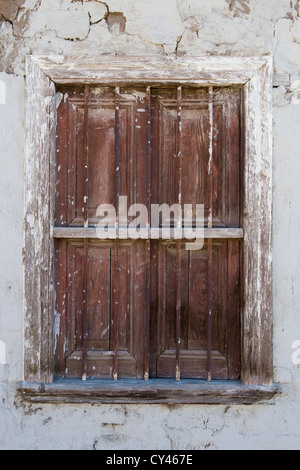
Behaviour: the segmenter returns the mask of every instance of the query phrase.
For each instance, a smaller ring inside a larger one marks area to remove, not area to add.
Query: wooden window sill
[[[210,383],[197,380],[183,380],[177,384],[174,380],[154,379],[147,382],[127,379],[114,382],[107,380],[89,380],[85,382],[73,379],[62,379],[49,384],[39,384],[19,383],[18,392],[23,399],[32,403],[75,404],[85,403],[90,404],[165,404],[169,405],[176,404],[230,405],[241,404],[248,405],[267,402],[281,392],[278,385],[265,386],[251,385],[245,385],[237,381],[214,381]]]

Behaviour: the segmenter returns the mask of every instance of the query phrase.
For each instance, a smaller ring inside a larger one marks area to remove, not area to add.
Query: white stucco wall
[[[298,238],[300,231],[300,71],[300,0],[117,0],[97,1],[45,0],[0,0],[0,228],[0,449],[228,449],[300,449],[300,366],[292,363],[292,344],[300,338],[300,252]],[[22,379],[23,301],[23,270],[22,266],[23,226],[24,94],[24,54],[75,54],[79,52],[114,54],[180,54],[195,55],[218,54],[260,54],[271,52],[274,58],[275,85],[274,94],[274,251],[274,380],[281,384],[283,393],[270,404],[251,406],[125,406],[25,405],[15,400],[16,383]],[[122,12],[126,20],[125,30],[106,21],[108,12]]]

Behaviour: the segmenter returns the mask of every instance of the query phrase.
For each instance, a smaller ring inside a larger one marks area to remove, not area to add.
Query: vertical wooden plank
[[[213,298],[213,268],[212,239],[208,239],[208,328],[207,351],[207,379],[210,383],[212,379],[212,320]],[[213,87],[209,87],[209,151],[208,174],[208,203],[209,209],[208,224],[208,228],[212,228],[213,222]]]
[[[144,363],[144,379],[149,380],[150,342],[150,321],[151,299],[151,245],[149,235],[146,241],[146,290],[147,302],[145,326],[145,337],[144,344],[145,342]],[[147,141],[147,205],[148,215],[147,228],[150,229],[151,207],[151,89],[149,85],[146,89],[146,104],[147,126],[147,135],[146,133]]]
[[[181,292],[181,350],[188,350],[188,341],[189,319],[189,286],[190,276],[189,269],[190,251],[184,250],[183,248],[181,259],[181,277],[182,281]]]
[[[129,351],[133,356],[130,342],[131,336],[133,336],[130,314],[130,281],[132,268],[130,262],[130,257],[132,246],[127,246],[127,242],[120,242],[118,258],[119,264],[118,284],[119,296],[119,301],[118,305],[119,309],[118,314],[118,351]]]
[[[134,286],[134,291],[135,308],[134,313],[135,317],[134,321],[135,335],[135,355],[137,366],[137,378],[144,379],[145,375],[144,363],[145,357],[145,343],[144,345],[145,337],[145,313],[147,309],[147,301],[145,287],[146,289],[146,265],[145,240],[138,240],[134,242],[135,265]]]
[[[66,283],[67,287],[66,298],[66,308],[67,312],[66,325],[66,334],[63,340],[65,344],[65,358],[67,358],[76,348],[76,300],[77,287],[76,282],[77,282],[78,274],[76,271],[76,249],[73,242],[68,241],[67,246],[67,251],[66,266],[67,264],[66,275],[67,278]],[[66,370],[63,372],[66,373]],[[66,369],[66,363],[65,366]]]
[[[266,62],[245,85],[244,127],[245,131],[244,181],[244,210],[242,220],[242,225],[245,231],[245,236],[243,244],[243,258],[244,280],[242,346],[242,379],[244,383],[254,385],[258,384],[271,385],[273,378],[273,348],[272,344],[273,328],[272,303],[272,69],[272,58],[265,58]]]
[[[157,330],[159,322],[158,302],[159,296],[158,275],[159,265],[158,267],[159,249],[159,244],[157,240],[152,240],[151,243],[151,288],[150,329],[149,333],[150,351],[149,377],[154,378],[157,376],[156,367],[157,347],[158,341],[158,337]]]
[[[55,312],[54,335],[54,353],[55,371],[58,376],[65,376],[65,342],[67,323],[66,325],[67,309],[66,289],[67,285],[67,245],[66,240],[60,239],[62,240],[56,240],[55,245],[55,252],[54,257],[55,261],[54,284],[56,294],[55,299]]]
[[[233,337],[235,330],[232,331],[228,330],[228,318],[232,313],[232,319],[237,312],[230,312],[228,306],[228,244],[227,240],[220,241],[214,240],[213,245],[213,300],[212,345],[213,351],[218,350],[224,357],[228,358],[228,341],[235,341],[239,346],[239,337]]]
[[[115,130],[115,89],[111,88],[108,90],[101,88],[98,92],[91,90],[89,112],[89,196],[89,215],[90,219],[96,216],[97,207],[102,204],[115,204],[115,142],[114,138]],[[126,144],[127,125],[123,125],[123,129],[124,137],[120,136],[120,146],[122,149],[122,139]],[[126,110],[123,110],[125,122]],[[121,161],[120,166],[122,174],[122,166],[123,162]],[[125,169],[127,163],[125,158],[124,165]],[[127,158],[127,152],[123,153]],[[126,175],[126,171],[123,171],[123,175]],[[124,188],[122,194],[126,194]]]
[[[50,383],[53,378],[53,319],[52,276],[53,240],[51,236],[51,230],[54,224],[52,195],[54,191],[52,174],[54,169],[55,155],[55,136],[56,114],[55,85],[36,65],[30,56],[26,63],[26,121],[25,180],[25,204],[26,210],[24,227],[25,231],[24,248],[24,295],[25,324],[24,339],[24,379],[28,382],[35,382]]]
[[[158,252],[157,279],[158,291],[157,293],[158,297],[157,308],[158,312],[157,317],[157,325],[155,325],[155,333],[157,336],[156,366],[156,373],[157,371],[157,360],[159,356],[166,348],[166,343],[169,337],[169,331],[171,328],[167,328],[168,323],[167,318],[168,309],[168,305],[174,298],[174,291],[172,296],[167,296],[168,279],[167,275],[168,263],[167,257],[168,251],[165,245],[160,241],[158,241]],[[174,337],[176,335],[171,335]],[[169,324],[172,326],[172,323]]]
[[[163,314],[164,336],[162,336],[163,341],[162,346],[163,346],[162,351],[165,349],[170,349],[174,350],[175,359],[174,362],[174,369],[176,366],[176,345],[177,341],[176,320],[176,303],[177,299],[176,292],[176,273],[177,251],[177,247],[176,243],[166,242],[166,244],[161,243],[163,250],[159,262],[161,269],[163,270],[161,279],[164,284],[163,288],[161,290],[162,295],[164,296],[162,304],[163,310]],[[175,370],[170,371],[170,376],[175,377]]]
[[[85,178],[85,164],[84,131],[84,88],[83,91],[80,95],[80,101],[83,94],[83,106],[76,106],[76,111],[75,150],[75,169],[76,167],[75,176],[75,216],[79,223],[83,225],[84,215],[84,210],[83,204],[85,192],[85,186],[84,182]]]
[[[84,239],[84,243],[83,266],[83,277],[84,281],[83,296],[83,355],[82,376],[82,380],[86,382],[87,376],[87,360],[88,338],[88,294],[87,290],[88,290],[87,278],[88,274],[87,270],[88,258],[88,239]]]
[[[176,372],[175,376],[177,382],[180,381],[180,366],[181,334],[181,289],[182,285],[181,278],[182,275],[181,270],[181,263],[182,245],[181,240],[177,240],[176,247],[177,251],[176,258]],[[177,162],[178,191],[178,204],[181,205],[182,195],[182,169],[181,146],[182,120],[182,88],[180,85],[177,89],[177,127],[176,140]],[[182,213],[179,220],[175,221],[179,229],[182,224]]]
[[[68,160],[67,167],[67,193],[66,197],[67,207],[67,225],[70,225],[76,216],[76,174],[77,170],[76,166],[77,164],[76,160],[77,148],[76,150],[77,138],[76,134],[77,128],[77,110],[69,99],[67,99],[68,113],[68,150],[67,155]]]
[[[108,248],[101,243],[95,243],[94,241],[89,243],[88,262],[88,350],[100,350],[109,351],[109,320],[110,298],[110,248]]]
[[[228,315],[227,322],[228,338],[227,342],[228,348],[228,378],[232,380],[238,379],[240,375],[240,318],[239,314],[240,308],[240,240],[228,240],[228,288],[227,292],[228,300]]]
[[[116,238],[114,245],[114,261],[113,284],[113,299],[112,332],[113,364],[112,377],[115,382],[118,378],[118,327],[119,305],[119,292],[118,288],[119,284],[119,240]],[[116,221],[117,231],[119,228],[119,208],[120,186],[120,88],[116,86],[115,91],[115,197]]]
[[[84,239],[83,273],[84,282],[83,299],[83,351],[82,380],[86,382],[87,376],[87,361],[88,339],[88,265],[88,254],[89,244],[88,239]],[[84,194],[83,207],[84,227],[87,228],[89,224],[88,219],[88,164],[89,150],[88,146],[89,136],[88,114],[89,98],[89,87],[85,85],[84,117],[83,140],[85,157],[84,168]]]
[[[212,239],[208,239],[208,328],[207,351],[207,380],[210,382],[212,379],[212,309],[213,305],[212,286],[212,258],[213,260],[212,253]]]
[[[54,355],[55,373],[60,376],[65,376],[65,366],[66,344],[65,339],[67,332],[67,303],[66,299],[67,283],[67,244],[65,240],[56,240],[54,254],[54,288],[55,294],[54,317]],[[67,184],[68,164],[69,142],[70,136],[69,121],[68,100],[62,100],[57,110],[56,158],[55,165],[55,226],[63,227],[67,225]]]
[[[191,90],[185,91],[184,96],[187,106],[183,109],[182,132],[182,205],[187,204],[192,204],[194,209],[193,212],[193,218],[195,222],[196,204],[205,204],[207,207],[207,162],[208,158],[207,149],[207,133],[208,120],[206,103],[203,94],[206,92],[199,93],[199,89],[195,89],[192,93]]]
[[[177,174],[177,158],[173,158],[177,151],[176,149],[177,117],[177,95],[174,96],[174,89],[160,89],[155,90],[157,102],[158,128],[158,153],[159,157],[158,162],[158,192],[157,203],[162,204],[167,204],[171,206],[177,202],[178,197]]]
[[[150,275],[149,271],[150,267],[150,245],[147,239],[135,242],[135,254],[136,258],[135,263],[136,268],[134,290],[135,288],[135,311],[140,313],[135,317],[135,355],[137,362],[137,377],[147,380],[149,376],[149,334],[147,332],[149,321],[150,285]],[[135,90],[134,94],[136,98],[135,111],[134,139],[135,143],[134,148],[136,171],[134,178],[135,194],[135,202],[138,204],[143,204],[148,210],[151,192],[149,188],[151,164],[150,159],[150,123],[148,125],[150,109],[150,87]],[[149,219],[146,219],[146,226],[149,225]]]
[[[208,206],[209,210],[208,221],[208,228],[212,228],[213,222],[213,213],[212,215],[213,209],[213,128],[214,124],[213,107],[213,87],[209,87],[208,95],[209,99],[208,107],[209,119],[209,150],[208,173]]]
[[[160,334],[162,327],[160,327],[162,320],[162,309],[160,301],[162,288],[161,283],[163,275],[160,267],[161,251],[162,244],[159,241],[151,240],[151,307],[150,330],[150,377],[154,379],[157,375],[157,358],[160,351]],[[159,151],[159,104],[155,88],[151,93],[151,159],[152,163],[151,174],[151,199],[153,204],[158,202],[158,190],[160,178]],[[151,226],[153,223],[151,220]]]
[[[180,381],[180,362],[181,340],[181,284],[182,286],[181,279],[181,241],[177,241],[176,260],[176,381]]]
[[[80,240],[80,242],[72,244],[73,248],[75,264],[74,288],[75,290],[74,294],[75,309],[74,307],[75,323],[75,330],[76,334],[75,343],[75,350],[81,351],[83,348],[83,321],[84,287],[83,269],[84,263],[83,257],[84,251],[84,242]],[[82,369],[81,374],[82,376]]]
[[[240,156],[242,148],[241,143],[241,137],[240,133],[241,123],[240,109],[241,105],[240,100],[240,94],[236,92],[228,91],[228,96],[226,116],[228,120],[226,132],[226,143],[228,150],[227,176],[226,176],[228,201],[226,218],[228,227],[235,227],[240,226],[240,212],[242,192],[240,181]]]
[[[57,110],[57,131],[56,142],[55,181],[55,226],[60,227],[66,226],[67,220],[67,202],[66,198],[67,188],[66,182],[68,170],[69,130],[68,100],[63,100]]]
[[[207,242],[201,251],[189,251],[189,313],[188,336],[188,349],[193,350],[207,350],[207,321],[208,299],[208,273],[207,250]]]
[[[88,226],[88,205],[89,173],[88,169],[89,165],[89,125],[88,121],[89,117],[89,87],[85,85],[84,110],[84,123],[83,134],[84,156],[85,160],[84,165],[84,192],[83,209],[84,227],[87,228]]]

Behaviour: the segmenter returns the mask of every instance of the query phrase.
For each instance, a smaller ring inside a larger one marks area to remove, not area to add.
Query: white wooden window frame
[[[244,231],[243,250],[243,291],[241,336],[242,370],[241,383],[233,385],[213,385],[189,384],[196,389],[189,393],[188,384],[173,385],[169,387],[169,396],[173,396],[175,388],[181,391],[176,402],[217,403],[220,396],[220,402],[234,401],[233,396],[239,396],[242,402],[253,401],[274,395],[273,376],[272,311],[272,58],[268,55],[260,57],[140,57],[78,56],[74,57],[56,56],[28,56],[26,68],[26,141],[25,164],[25,218],[24,305],[25,315],[24,380],[20,389],[27,398],[44,401],[49,400],[51,396],[68,396],[68,386],[53,383],[53,354],[55,334],[53,320],[53,252],[55,139],[56,135],[56,85],[67,84],[107,84],[118,86],[125,84],[195,84],[201,86],[224,86],[239,85],[243,87],[243,169],[243,196],[242,227]],[[128,397],[120,384],[111,384],[110,388],[102,388],[95,384],[90,386],[90,396],[102,402],[110,401],[108,397],[120,396],[119,402],[130,402],[143,401]],[[156,394],[144,402],[170,402],[168,391],[158,382],[143,387],[155,387]],[[77,396],[87,395],[85,386],[78,384]],[[158,399],[161,386],[163,398]],[[115,387],[115,394],[110,392]]]

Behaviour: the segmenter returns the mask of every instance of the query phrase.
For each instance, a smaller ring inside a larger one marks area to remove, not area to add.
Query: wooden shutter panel
[[[240,240],[219,240],[215,239],[212,246],[213,281],[212,286],[213,309],[212,314],[212,376],[216,379],[238,379],[240,374]],[[212,227],[240,227],[240,90],[236,88],[214,90],[213,97],[213,216]],[[208,295],[209,291],[208,274],[208,248],[207,241],[201,251],[183,251],[181,263],[181,378],[207,378],[207,367]],[[205,219],[207,227],[209,210],[208,171],[209,149],[209,98],[207,89],[184,89],[182,95],[182,111],[181,115],[182,135],[181,147],[182,159],[182,205],[205,203]],[[156,268],[152,267],[152,279],[156,278],[156,290],[152,288],[152,338],[157,338],[152,343],[151,366],[151,375],[159,377],[174,377],[176,354],[176,242],[160,242],[153,246],[153,258]],[[176,160],[173,158],[176,153],[176,90],[159,89],[154,91],[153,99],[153,158],[157,158],[157,179],[153,184],[153,199],[160,204],[166,202],[171,205],[177,202]]]
[[[144,377],[146,368],[144,359],[147,354],[147,259],[148,241],[119,240],[118,260],[120,269],[117,278],[112,275],[115,271],[114,242],[91,239],[88,244],[87,273],[87,306],[88,318],[87,341],[87,377],[111,377],[113,366],[113,291],[117,286],[119,303],[117,340],[118,356],[118,377]],[[212,376],[216,379],[237,379],[240,374],[240,240],[215,239],[212,243]],[[213,90],[213,155],[212,228],[240,227],[240,88],[221,88]],[[85,111],[84,89],[65,87],[60,90],[63,98],[58,108],[56,182],[56,227],[83,227],[83,204],[85,193],[84,141]],[[81,377],[83,354],[83,294],[85,282],[83,268],[84,242],[75,236],[70,240],[60,239],[56,241],[55,254],[56,309],[60,320],[56,327],[55,367],[57,376]],[[183,241],[181,249],[181,307],[180,364],[182,378],[207,378],[209,263],[209,250],[207,241],[201,251],[186,251]],[[150,358],[150,377],[175,377],[177,340],[176,329],[176,241],[150,241],[151,261],[151,307],[149,336]],[[96,209],[100,203],[115,203],[116,166],[115,151],[115,121],[116,117],[115,88],[90,88],[88,106],[88,216],[90,225],[97,224]],[[182,204],[205,204],[205,220],[208,225],[210,205],[208,184],[209,142],[209,95],[207,89],[183,87],[181,97],[182,114],[181,119],[181,180]],[[148,204],[147,167],[149,128],[149,87],[120,89],[119,131],[120,145],[120,195],[128,196],[128,206],[134,203]],[[151,92],[151,203],[172,205],[178,201],[177,142],[177,99],[176,88],[153,88]]]
[[[115,276],[114,242],[94,240],[89,241],[87,280],[88,300],[88,365],[87,376],[92,377],[110,377],[113,365],[113,291],[118,290],[118,377],[144,377],[144,317],[136,312],[145,312],[146,256],[145,243],[141,241],[120,241],[118,253],[119,267],[117,279]],[[57,159],[56,226],[83,227],[84,173],[84,97],[82,89],[62,89],[64,98],[58,108],[57,149]],[[83,331],[83,294],[84,289],[83,256],[83,242],[76,239],[76,233],[74,239],[68,242],[61,240],[56,243],[56,311],[61,312],[56,354],[56,374],[80,378],[82,369]],[[103,203],[115,204],[115,91],[111,88],[90,90],[88,121],[89,147],[89,189],[88,208],[89,224],[96,224],[96,208]],[[146,117],[145,90],[126,90],[120,98],[120,194],[128,197],[129,204],[146,202],[146,146]]]

